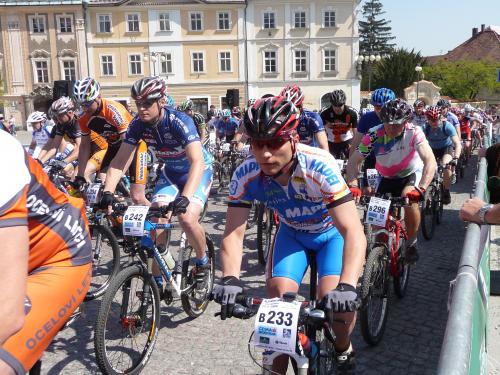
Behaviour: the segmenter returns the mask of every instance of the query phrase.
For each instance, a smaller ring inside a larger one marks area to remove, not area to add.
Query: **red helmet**
[[[438,120],[441,116],[441,111],[439,107],[437,106],[430,106],[426,111],[425,113],[426,117],[430,120]]]
[[[289,137],[298,125],[298,113],[294,104],[289,100],[281,96],[257,100],[246,112],[244,119],[244,123],[247,134],[250,138],[264,140],[274,138]]]
[[[297,107],[301,107],[303,103],[304,99],[304,95],[301,89],[298,85],[294,85],[292,86],[287,86],[283,88],[279,95],[284,97],[288,100],[292,101],[293,104]]]

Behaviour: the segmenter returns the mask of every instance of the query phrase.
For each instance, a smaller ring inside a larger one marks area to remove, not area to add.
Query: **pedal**
[[[161,298],[165,303],[166,305],[170,305],[173,301],[173,295],[171,291],[167,288],[165,288],[161,294]]]

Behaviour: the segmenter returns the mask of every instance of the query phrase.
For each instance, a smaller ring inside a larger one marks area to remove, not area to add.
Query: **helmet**
[[[437,106],[432,106],[428,107],[425,113],[426,117],[431,120],[437,120],[440,118],[441,114],[440,108]]]
[[[437,103],[437,107],[443,107],[447,108],[451,107],[451,105],[449,101],[445,99],[440,99]]]
[[[396,98],[395,94],[391,89],[385,88],[380,88],[375,90],[374,90],[371,96],[371,104],[373,105],[382,106],[387,102]]]
[[[284,97],[279,96],[270,98],[258,100],[255,104],[246,111],[244,121],[246,132],[250,138],[263,140],[268,139],[286,137],[291,135],[298,125],[298,111],[291,101],[286,100]]]
[[[98,82],[94,78],[90,77],[86,77],[76,82],[73,89],[73,97],[77,103],[89,102],[96,99],[100,94],[100,86]]]
[[[255,105],[256,99],[252,98],[250,100],[249,98],[247,105],[248,103],[248,107],[252,106],[254,103]]]
[[[222,110],[222,114],[221,112],[222,117],[230,117],[231,115],[231,111],[229,109],[226,109]]]
[[[58,99],[52,103],[50,110],[51,115],[52,118],[58,115],[66,113],[75,109],[75,107],[74,103],[72,99],[66,96],[63,96]]]
[[[293,102],[292,103],[297,107],[301,107],[303,103],[304,99],[304,94],[301,89],[298,85],[295,85],[291,86],[287,86],[283,88],[279,95],[284,97],[288,100]]]
[[[330,101],[332,105],[337,106],[341,106],[345,104],[346,100],[346,96],[344,91],[340,89],[336,89],[338,90],[334,90],[330,95]]]
[[[467,103],[467,105],[466,103],[463,109],[465,112],[469,112],[473,110],[474,109],[471,105]]]
[[[44,112],[36,111],[35,111],[28,116],[27,123],[43,122],[47,120],[47,118]]]
[[[375,108],[374,107],[372,104],[368,104],[366,107],[367,110],[370,111],[374,111]]]
[[[417,99],[414,103],[414,108],[423,107],[425,107],[425,102],[423,100],[419,99]]]
[[[400,125],[404,123],[409,120],[412,114],[412,109],[410,105],[405,101],[401,99],[394,99],[384,104],[381,110],[380,115],[380,120],[384,123],[396,125]]]
[[[166,95],[166,105],[170,107],[175,107],[175,101],[172,96],[168,95]]]
[[[166,87],[164,82],[161,78],[157,77],[148,77],[137,80],[133,85],[131,89],[131,97],[135,100],[158,100],[164,97],[166,91]]]
[[[181,111],[192,110],[194,105],[192,100],[188,99],[186,99],[181,103],[180,108]]]

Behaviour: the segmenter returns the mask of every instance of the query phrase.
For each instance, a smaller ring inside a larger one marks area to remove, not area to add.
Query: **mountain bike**
[[[200,316],[207,307],[212,290],[215,270],[215,257],[213,243],[207,234],[207,243],[210,272],[206,285],[197,285],[195,277],[195,252],[182,233],[177,260],[173,259],[168,248],[162,256],[150,232],[159,229],[170,231],[176,227],[173,223],[161,224],[153,223],[152,219],[163,217],[172,210],[170,206],[157,208],[139,207],[139,211],[125,211],[125,207],[114,206],[116,210],[124,211],[125,252],[129,255],[129,263],[112,280],[104,296],[98,312],[94,338],[95,350],[98,365],[103,374],[139,374],[147,364],[155,345],[160,325],[160,299],[167,304],[172,304],[174,294],[180,297],[184,311],[192,318]],[[159,267],[161,275],[168,285],[162,293],[153,275],[153,264],[155,260]],[[130,223],[140,224],[134,229],[144,236],[126,234],[128,228],[132,234]]]
[[[445,167],[439,162],[435,173],[435,177],[425,192],[424,200],[421,207],[421,227],[423,236],[427,240],[432,240],[435,231],[436,225],[441,223],[444,205],[443,204],[443,175]]]
[[[261,265],[266,265],[268,255],[272,245],[274,237],[279,225],[279,217],[276,211],[272,209],[266,207],[264,203],[258,203],[257,228],[257,240],[258,260]]]

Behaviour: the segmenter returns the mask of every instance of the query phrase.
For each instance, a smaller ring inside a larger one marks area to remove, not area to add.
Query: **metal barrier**
[[[456,278],[450,283],[449,308],[449,313],[437,371],[437,375],[475,375],[487,373],[486,337],[488,313],[488,300],[490,285],[489,257],[490,229],[488,225],[480,226],[474,223],[470,223],[467,229],[461,257]],[[475,188],[474,196],[486,201],[490,200],[486,186],[487,180],[487,163],[485,158],[481,158]],[[485,139],[485,145],[489,145],[489,140]]]

